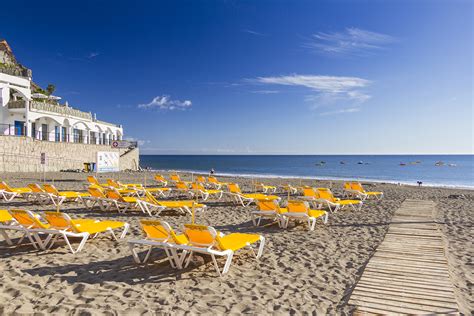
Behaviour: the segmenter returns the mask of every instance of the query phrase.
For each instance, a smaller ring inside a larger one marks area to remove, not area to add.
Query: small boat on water
[[[340,165],[341,163],[342,165],[346,163],[344,161],[340,161]]]
[[[442,161],[439,161],[435,163],[435,166],[443,166],[446,164]]]
[[[401,162],[399,165],[402,166],[406,166],[406,163]]]
[[[365,163],[363,161],[359,161],[357,164],[361,165]]]

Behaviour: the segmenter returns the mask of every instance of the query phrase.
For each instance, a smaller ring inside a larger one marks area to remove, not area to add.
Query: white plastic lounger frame
[[[86,242],[90,236],[88,232],[78,233],[70,232],[66,230],[52,229],[40,229],[41,233],[48,234],[48,237],[42,242],[41,249],[44,250],[51,249],[55,242],[57,241],[58,237],[62,237],[66,243],[71,252],[74,254],[81,251],[86,243]],[[69,237],[76,238],[81,238],[80,243],[75,250],[69,240]],[[49,242],[49,247],[48,245]]]
[[[178,248],[189,252],[184,268],[188,266],[192,258],[193,253],[199,253],[211,256],[214,266],[220,277],[228,273],[232,260],[234,253],[235,252],[229,249],[222,251],[214,249],[211,249],[215,246],[215,242],[211,244],[178,245],[177,246]],[[260,236],[260,243],[257,254],[254,249],[249,243],[247,246],[255,256],[257,260],[262,256],[264,248],[265,242],[265,237]],[[222,273],[217,262],[216,256],[220,256],[227,257],[222,271]],[[217,236],[216,230],[212,227],[208,227],[209,231],[213,236]]]
[[[277,189],[277,187],[276,186],[272,186],[261,184],[259,184],[255,185],[259,188],[261,188],[263,193],[275,193]]]
[[[271,210],[266,211],[262,211],[258,210],[260,211],[252,211],[251,214],[251,218],[254,226],[259,226],[261,222],[262,219],[265,218],[273,219],[273,221],[277,222],[279,227],[282,227],[282,217],[275,211],[269,211]]]
[[[278,213],[276,210],[279,206],[277,202],[274,200],[270,201],[266,201],[264,202],[274,203],[275,207],[275,210],[261,210],[262,209],[256,210],[251,212],[251,218],[254,226],[259,226],[262,219],[265,218],[273,219],[276,223],[277,222],[279,227],[283,227],[284,223],[282,214]]]
[[[153,215],[157,216],[167,207],[160,205],[159,205],[152,203],[139,199],[138,198],[137,203],[142,212],[149,215],[149,216],[153,216]]]
[[[116,204],[116,200],[111,199],[107,198],[103,198],[91,196],[89,197],[84,197],[82,198],[87,208],[92,209],[97,205],[98,205],[100,210],[103,211],[109,211],[115,205],[117,209],[119,207]]]
[[[33,246],[34,248],[39,249],[41,243],[38,243],[37,237],[31,232],[26,228],[16,223],[11,223],[13,224],[0,224],[0,235],[2,235],[6,243],[11,246],[13,243],[12,238],[8,235],[7,231],[17,231],[23,233],[23,234],[20,238],[17,243],[17,246],[21,244],[25,237],[27,237],[30,242]]]
[[[153,248],[163,249],[164,250],[168,260],[173,268],[182,269],[182,265],[184,260],[184,254],[180,257],[178,253],[179,248],[176,244],[169,243],[166,241],[157,241],[150,239],[133,239],[127,241],[130,250],[131,250],[134,261],[138,264],[146,263],[148,260],[150,255]],[[136,249],[136,245],[147,246],[149,247],[143,259],[140,259]]]
[[[346,197],[353,197],[361,199],[363,201],[365,201],[368,197],[368,195],[362,192],[356,190],[348,189],[344,188],[343,191],[344,191],[343,196]]]
[[[316,220],[320,217],[312,217],[307,214],[308,213],[296,212],[288,212],[282,215],[283,219],[283,228],[288,228],[289,222],[290,220],[299,221],[307,221],[310,231],[314,231],[316,224]],[[322,223],[326,224],[328,220],[328,214],[327,211],[325,215],[321,217]]]
[[[193,193],[193,195],[197,195],[196,194],[201,196],[202,200],[206,201],[211,196],[216,199],[219,200],[222,198],[224,192],[222,190],[218,190],[218,192],[209,192],[209,190],[205,189],[203,183],[197,185],[197,186],[193,184],[191,185],[193,186],[191,190]]]
[[[350,206],[353,210],[358,211],[360,211],[363,205],[363,202],[361,201],[357,204],[343,204],[336,202],[338,201],[333,202],[325,199],[320,198],[315,200],[323,205],[326,205],[330,211],[334,213],[341,209],[345,208],[346,206]]]
[[[45,233],[50,234],[43,244],[44,249],[49,249],[53,246],[56,241],[58,237],[62,237],[65,241],[68,247],[71,251],[74,254],[82,250],[88,238],[95,238],[101,233],[97,233],[91,236],[91,234],[87,232],[73,232],[67,229],[72,229],[72,220],[68,214],[62,213],[61,215],[63,219],[70,223],[70,227],[65,229],[61,228],[55,229],[53,225],[51,229],[43,229],[42,231]],[[116,241],[125,237],[130,227],[129,223],[124,223],[122,230],[122,232],[118,238],[117,237],[113,229],[109,227],[105,230],[110,233],[112,238]],[[76,249],[73,248],[69,240],[69,237],[78,238],[82,238],[82,239],[79,245]],[[48,242],[51,245],[47,246]]]
[[[147,214],[150,216],[154,216],[152,215],[158,216],[163,210],[168,209],[176,209],[183,214],[189,213],[188,214],[192,215],[192,207],[184,205],[178,207],[172,208],[165,205],[160,204],[159,205],[160,201],[158,201],[158,204],[152,203],[139,199],[137,201],[138,206],[139,206],[143,213]],[[195,211],[199,211],[204,212],[206,208],[206,205],[204,205],[200,207],[195,206]],[[178,201],[169,201],[172,202],[180,202]],[[162,201],[165,202],[167,201]]]
[[[15,192],[9,192],[4,190],[0,190],[0,195],[6,202],[10,202],[11,201],[16,197],[20,195],[19,193]]]
[[[289,190],[290,194],[297,194],[298,192],[298,188],[292,186],[288,184],[289,185],[286,185],[282,186],[282,189],[288,192]]]
[[[153,194],[156,194],[163,198],[166,198],[170,196],[172,192],[172,190],[170,187],[169,190],[156,190],[150,191],[146,188],[143,189],[143,194],[140,196],[145,196],[146,194],[146,192]],[[160,189],[159,187],[158,189]]]
[[[251,203],[255,202],[255,199],[246,197],[243,195],[239,193],[238,193],[226,192],[231,195],[232,199],[238,204],[240,204],[245,207],[248,207]]]

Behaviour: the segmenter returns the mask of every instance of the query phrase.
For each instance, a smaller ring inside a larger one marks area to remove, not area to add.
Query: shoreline
[[[385,180],[362,178],[352,178],[324,176],[308,176],[288,175],[266,174],[244,174],[226,172],[222,173],[215,173],[214,176],[219,177],[231,177],[249,179],[253,178],[274,179],[287,179],[296,180],[300,179],[305,180],[328,181],[358,181],[375,184],[390,184],[404,186],[420,187],[418,185],[407,181]],[[209,172],[201,170],[181,169],[144,169],[140,172],[170,173],[175,172],[185,174],[192,174],[209,176]],[[427,183],[423,182],[422,187],[450,189],[474,190],[474,186],[455,185],[438,183]]]

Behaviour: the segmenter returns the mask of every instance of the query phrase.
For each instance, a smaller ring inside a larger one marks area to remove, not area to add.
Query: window
[[[55,126],[55,142],[59,142],[60,140],[60,128],[59,126]]]
[[[41,139],[41,140],[46,141],[48,140],[48,125],[46,124],[42,124]]]
[[[70,135],[67,135],[67,131],[66,127],[61,127],[61,130],[62,142],[67,142],[68,140],[68,136]]]
[[[33,123],[31,125],[31,137],[35,139],[37,138],[36,135],[36,125],[37,124]]]
[[[78,137],[80,137],[79,133],[79,129],[73,129],[73,142],[78,143],[80,138]]]
[[[91,132],[90,134],[91,140],[91,144],[96,144],[97,142],[96,132]]]

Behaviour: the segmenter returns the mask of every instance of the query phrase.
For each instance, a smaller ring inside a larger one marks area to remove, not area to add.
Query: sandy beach
[[[138,211],[125,214],[86,209],[79,204],[69,203],[60,209],[74,217],[87,217],[99,219],[114,219],[130,223],[131,229],[125,241],[117,242],[104,238],[88,241],[83,251],[72,255],[63,243],[48,251],[38,251],[27,245],[12,248],[2,240],[0,244],[0,313],[90,315],[113,314],[196,314],[200,313],[229,314],[351,314],[354,308],[348,304],[348,299],[367,262],[383,239],[394,211],[408,198],[436,201],[437,205],[436,220],[445,240],[451,279],[455,287],[455,295],[461,312],[467,315],[472,312],[472,268],[473,246],[472,230],[474,219],[474,192],[469,190],[428,187],[401,186],[381,183],[367,183],[367,189],[384,192],[385,196],[382,201],[367,201],[361,211],[344,210],[330,215],[328,224],[318,223],[314,232],[310,232],[302,225],[282,230],[275,225],[253,227],[249,213],[255,206],[246,208],[227,202],[208,202],[206,213],[197,213],[196,222],[213,226],[223,232],[249,232],[265,235],[267,242],[263,257],[258,262],[246,253],[235,255],[229,274],[219,278],[209,261],[197,257],[188,268],[178,271],[173,269],[164,260],[164,253],[156,249],[151,260],[147,265],[135,265],[126,242],[127,238],[142,237],[138,221],[146,216]],[[46,173],[46,181],[63,190],[85,190],[87,173]],[[338,197],[342,192],[342,182],[287,179],[261,179],[268,184],[289,183],[331,188]],[[113,176],[123,182],[154,184],[150,172],[99,174],[99,181]],[[41,182],[42,174],[12,173],[2,175],[2,179],[14,187],[21,187],[33,182]],[[16,199],[12,202],[1,201],[1,209],[19,208],[39,211],[56,209],[54,207],[33,205],[21,199]],[[178,230],[182,230],[182,224],[191,222],[190,216],[168,211],[159,216]],[[222,181],[239,183],[244,191],[251,191],[254,179],[219,177]],[[190,179],[192,175],[184,174],[182,179]],[[284,202],[288,195],[280,191]],[[173,198],[185,198],[174,193]]]

